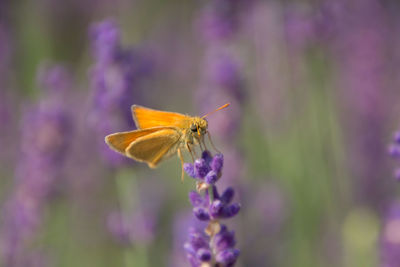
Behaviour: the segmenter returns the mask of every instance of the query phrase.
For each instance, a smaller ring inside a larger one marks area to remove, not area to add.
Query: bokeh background
[[[0,0],[0,202],[1,206],[0,235],[1,266],[97,266],[188,266],[183,247],[189,226],[194,223],[187,192],[195,188],[195,181],[189,177],[180,183],[180,164],[177,158],[170,159],[152,171],[146,165],[127,160],[108,149],[103,140],[106,134],[135,128],[129,108],[133,104],[201,116],[228,101],[231,107],[209,117],[210,130],[216,145],[225,155],[224,173],[218,187],[234,186],[236,198],[242,205],[240,214],[227,223],[236,232],[237,246],[241,251],[237,266],[301,266],[400,267],[400,207],[395,158],[400,154],[398,130],[400,109],[400,2],[396,0],[277,1],[245,0],[67,0]]]

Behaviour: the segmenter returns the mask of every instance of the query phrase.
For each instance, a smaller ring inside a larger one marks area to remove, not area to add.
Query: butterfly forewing
[[[109,135],[105,137],[105,142],[114,150],[124,155],[125,155],[125,151],[128,146],[133,142],[139,138],[152,133],[165,129],[165,127],[155,127],[147,129],[142,129],[131,131],[114,133]]]
[[[179,142],[181,138],[181,134],[179,130],[169,127],[147,135],[139,138],[128,146],[125,151],[126,155],[138,161],[145,162],[152,168],[155,168],[160,161],[170,156],[175,154],[177,149],[179,146]]]
[[[159,126],[167,126],[182,127],[187,120],[188,116],[181,114],[173,112],[168,112],[155,110],[136,105],[133,105],[131,109],[132,111],[133,118],[137,127],[141,129],[144,129]]]

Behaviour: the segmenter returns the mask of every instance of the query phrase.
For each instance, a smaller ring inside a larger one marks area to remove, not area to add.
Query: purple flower
[[[67,150],[71,141],[72,133],[72,126],[70,114],[62,103],[54,100],[59,98],[59,88],[52,88],[52,90],[46,90],[40,102],[26,110],[21,125],[21,146],[20,161],[15,172],[14,190],[5,205],[0,241],[2,259],[5,266],[29,266],[22,263],[31,259],[26,248],[28,241],[34,237],[40,223],[43,207],[47,198],[56,191],[57,180],[60,179]],[[52,75],[56,69],[59,73],[66,70],[61,67],[57,66],[48,70],[43,73],[45,79],[51,79],[45,75]],[[62,84],[68,84],[70,81],[61,81],[65,77],[70,77],[66,74],[62,74],[57,82],[51,83],[51,86],[56,87]]]
[[[194,191],[190,192],[189,197],[191,202],[193,206],[193,212],[196,217],[200,220],[205,221],[223,219],[229,218],[235,216],[239,212],[240,208],[240,203],[235,203],[231,204],[234,194],[234,190],[230,187],[226,189],[222,195],[220,196],[215,186],[212,187],[213,193],[213,199],[214,200],[210,201],[210,197],[208,191],[205,192],[204,196],[202,196],[198,193]]]
[[[289,45],[294,48],[299,49],[303,49],[307,47],[310,43],[314,42],[315,38],[315,27],[314,14],[307,13],[305,9],[302,9],[297,7],[293,7],[287,11],[285,25],[286,35]]]
[[[113,20],[107,20],[100,23],[93,25],[90,29],[89,35],[91,40],[92,48],[94,55],[99,62],[106,63],[115,59],[117,54],[120,49],[121,34],[119,29],[116,24]]]
[[[236,244],[234,231],[228,231],[227,227],[219,223],[220,220],[230,218],[238,214],[240,207],[240,203],[231,203],[235,193],[233,188],[229,187],[220,195],[215,184],[222,174],[223,164],[224,158],[222,154],[218,154],[212,157],[209,151],[204,151],[201,158],[196,160],[194,164],[185,164],[185,171],[194,178],[199,180],[197,184],[197,190],[200,192],[192,191],[189,194],[189,199],[193,207],[193,213],[199,221],[207,221],[208,225],[203,232],[197,228],[192,227],[189,234],[189,239],[184,245],[188,259],[192,266],[201,266],[206,263],[215,262],[224,266],[233,266],[239,255],[239,250],[234,248]],[[207,189],[203,195],[200,193],[205,189]]]
[[[153,62],[150,56],[143,52],[132,48],[123,48],[121,44],[121,36],[120,31],[116,23],[112,20],[107,20],[94,24],[90,30],[90,36],[92,49],[95,61],[90,73],[91,86],[93,90],[93,106],[90,123],[92,124],[97,132],[99,148],[105,161],[112,166],[118,165],[127,162],[125,158],[109,149],[104,142],[104,136],[113,132],[125,130],[134,127],[130,110],[130,106],[135,102],[140,102],[141,94],[139,91],[141,81],[151,73],[153,66]]]
[[[172,252],[170,253],[171,257],[169,266],[174,267],[186,267],[187,263],[185,251],[182,244],[186,244],[189,234],[195,229],[199,229],[197,230],[203,229],[207,226],[205,222],[200,221],[193,217],[191,211],[184,211],[177,214],[174,221],[173,228],[173,237],[174,239]]]
[[[221,175],[223,164],[223,154],[218,154],[212,157],[209,151],[204,151],[201,158],[195,160],[194,164],[188,163],[184,163],[184,169],[189,176],[196,179],[200,182],[202,182],[208,185],[212,185],[215,184]]]
[[[205,263],[210,263],[213,258],[213,254],[215,254],[215,259],[216,263],[223,264],[223,266],[233,266],[235,263],[239,255],[239,250],[234,248],[236,243],[234,231],[229,231],[225,225],[220,225],[220,231],[213,236],[212,238],[203,232],[198,229],[194,228],[190,228],[189,239],[184,245],[185,250],[189,261],[193,267],[198,267]]]
[[[373,207],[380,212],[390,199],[387,192],[392,189],[380,180],[385,175],[387,167],[384,158],[385,152],[383,143],[385,132],[385,123],[387,122],[391,104],[391,100],[387,97],[390,90],[385,81],[387,74],[385,70],[387,62],[386,58],[387,42],[390,38],[388,30],[389,28],[384,9],[380,2],[375,0],[353,1],[341,1],[337,2],[342,7],[332,7],[332,15],[334,27],[335,38],[327,44],[336,61],[339,87],[343,89],[339,98],[343,99],[342,107],[348,131],[348,151],[352,175],[358,182],[354,195],[363,202]],[[346,12],[336,12],[336,10],[346,10]]]
[[[241,16],[244,11],[249,7],[252,1],[232,0],[216,0],[211,2],[203,9],[202,13],[198,22],[198,26],[204,38],[204,39],[214,41],[223,41],[231,38],[238,32],[240,25]]]

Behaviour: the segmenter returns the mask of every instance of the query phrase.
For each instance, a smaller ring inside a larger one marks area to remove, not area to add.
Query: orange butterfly
[[[177,152],[182,164],[182,181],[184,176],[182,149],[187,149],[190,153],[193,160],[192,147],[198,144],[202,149],[205,148],[204,135],[208,133],[209,140],[214,148],[208,130],[208,123],[205,117],[217,111],[229,106],[229,102],[214,111],[202,117],[194,117],[173,112],[160,111],[151,109],[136,105],[131,108],[134,121],[138,129],[133,131],[121,132],[111,134],[105,137],[105,141],[113,150],[137,161],[147,163],[150,168],[155,168],[163,160],[173,156]]]

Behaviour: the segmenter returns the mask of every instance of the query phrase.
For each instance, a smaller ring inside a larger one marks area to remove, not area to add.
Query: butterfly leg
[[[208,130],[207,132],[209,141],[214,150],[215,150],[219,153],[221,153],[214,145],[212,141],[211,136]]]
[[[204,151],[202,139],[201,141],[200,139],[199,144],[201,151]]]
[[[204,140],[204,138],[202,138],[202,142],[204,146],[204,150],[208,150],[208,149]]]
[[[186,146],[192,158],[193,162],[195,161],[192,150],[191,149],[188,143],[186,143]]]
[[[181,162],[181,180],[183,183],[184,179],[184,161],[180,147],[177,151],[179,157]]]

